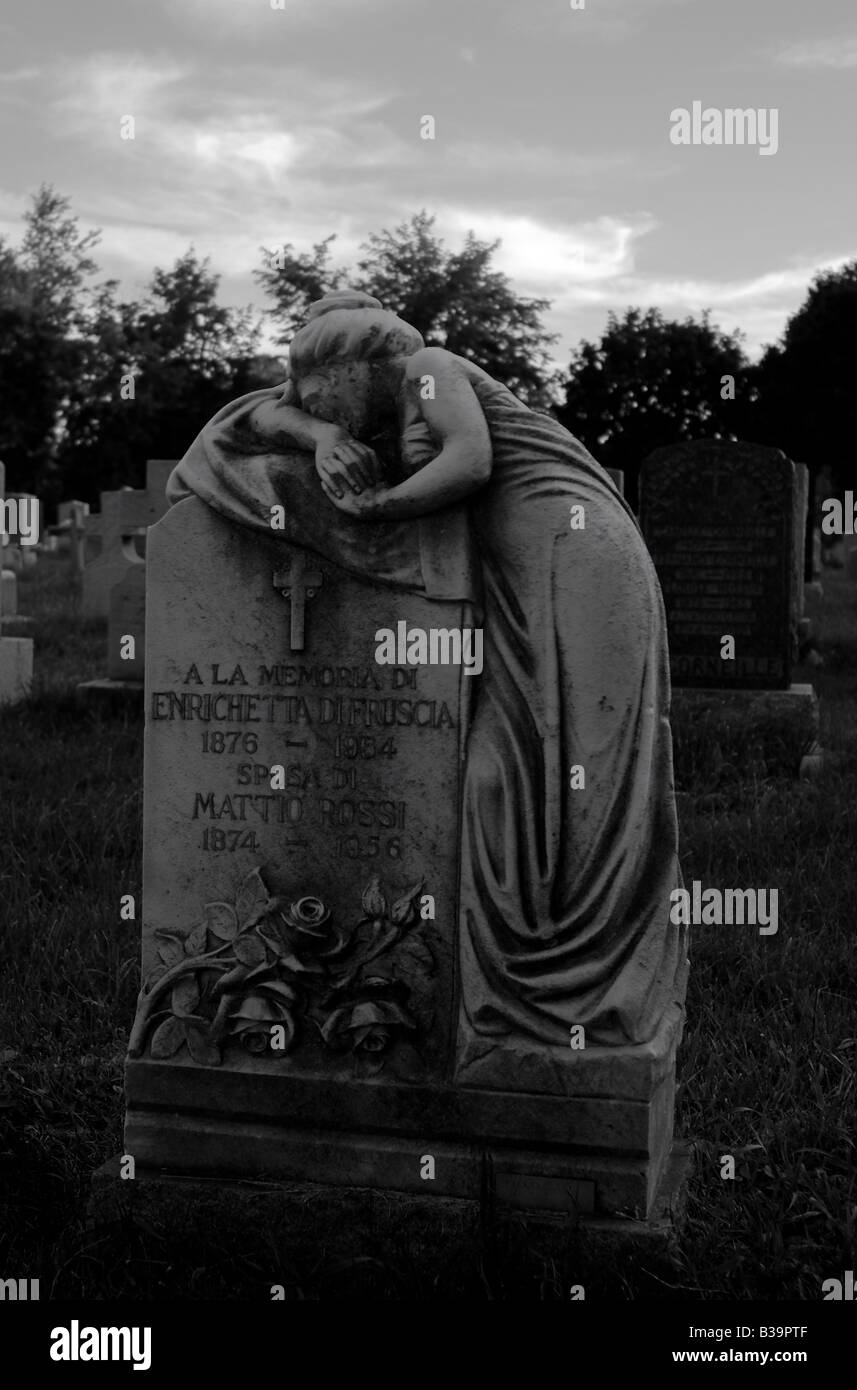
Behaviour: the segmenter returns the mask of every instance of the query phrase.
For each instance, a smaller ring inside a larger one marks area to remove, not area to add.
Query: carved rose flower
[[[307,895],[291,903],[282,913],[285,922],[291,930],[294,951],[325,956],[337,951],[341,945],[341,938],[331,919],[331,909],[317,896]]]
[[[325,1043],[336,1050],[345,1050],[361,1053],[379,1053],[387,1050],[402,1030],[414,1031],[416,1024],[410,1014],[397,1003],[391,1000],[375,1000],[348,1004],[336,1009],[327,1019],[321,1030]]]

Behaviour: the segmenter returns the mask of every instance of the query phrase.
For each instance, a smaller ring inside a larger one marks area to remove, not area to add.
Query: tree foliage
[[[312,248],[312,252],[297,255],[290,244],[276,252],[265,251],[265,265],[254,275],[275,302],[270,312],[280,331],[279,341],[286,343],[314,300],[345,283],[377,297],[381,303],[419,330],[429,345],[441,346],[472,360],[535,407],[549,405],[556,382],[547,347],[556,339],[542,328],[541,316],[549,307],[549,300],[521,298],[505,275],[491,267],[499,242],[480,242],[471,231],[459,251],[449,251],[434,230],[435,219],[423,210],[405,223],[370,235],[354,268],[334,270],[330,263],[332,235]]]
[[[843,489],[857,486],[854,440],[857,435],[857,394],[853,385],[857,377],[857,259],[836,270],[819,273],[813,280],[801,308],[789,319],[781,341],[766,350],[759,366],[761,428],[766,440],[784,449],[791,457],[807,462],[814,471],[829,466],[835,486]]]
[[[599,343],[583,341],[572,355],[564,402],[556,414],[603,465],[625,470],[632,498],[640,464],[654,448],[694,438],[740,438],[746,433],[757,393],[754,370],[746,357],[739,334],[726,334],[710,323],[707,312],[700,320],[668,321],[658,309],[629,308],[621,318],[612,312]],[[734,400],[729,382],[724,377],[734,380]]]

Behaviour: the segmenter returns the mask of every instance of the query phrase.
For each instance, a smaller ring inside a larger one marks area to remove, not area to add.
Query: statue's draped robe
[[[463,505],[407,522],[368,524],[344,516],[323,495],[309,453],[265,453],[252,424],[257,405],[277,398],[282,387],[258,392],[230,404],[205,427],[169,481],[170,501],[194,493],[233,521],[270,531],[271,506],[285,507],[284,540],[313,550],[360,577],[439,599],[466,600],[484,628],[484,669],[480,677],[466,677],[473,703],[463,779],[459,980],[458,1077],[462,1080],[501,1039],[569,1050],[570,1027],[583,1024],[587,1046],[648,1043],[672,1005],[682,1002],[686,964],[686,931],[670,923],[670,894],[679,882],[669,714],[669,680],[664,609],[656,574],[634,518],[605,473],[578,441],[550,417],[531,411],[498,383],[480,378],[473,383],[490,428],[494,462],[491,480]],[[437,449],[418,431],[402,443],[405,466],[418,467]],[[583,529],[571,529],[572,507],[583,506]]]

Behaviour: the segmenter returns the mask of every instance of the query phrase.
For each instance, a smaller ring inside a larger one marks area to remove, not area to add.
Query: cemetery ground
[[[99,710],[76,703],[75,684],[104,674],[105,623],[80,618],[64,558],[45,555],[20,581],[20,611],[34,616],[36,686],[28,703],[0,714],[0,1277],[40,1278],[42,1298],[269,1299],[271,1285],[284,1285],[286,1299],[568,1299],[571,1284],[584,1284],[587,1299],[820,1299],[822,1282],[854,1267],[857,1239],[857,1024],[857,720],[857,586],[828,571],[822,613],[824,668],[794,676],[814,683],[821,699],[821,744],[836,754],[816,779],[762,778],[742,767],[677,766],[682,865],[686,883],[779,889],[779,931],[768,937],[749,926],[693,927],[687,1028],[679,1056],[678,1133],[693,1144],[695,1156],[685,1218],[672,1255],[654,1243],[615,1247],[572,1231],[562,1254],[485,1203],[480,1222],[467,1238],[419,1205],[401,1226],[375,1218],[355,1223],[337,1216],[337,1203],[296,1203],[261,1236],[239,1226],[202,1225],[191,1235],[173,1230],[170,1216],[134,1224],[115,1216],[96,1223],[87,1217],[88,1184],[95,1169],[122,1150],[122,1066],[139,983],[139,922],[120,922],[120,896],[141,891],[142,709]],[[721,1177],[725,1155],[735,1158],[735,1180]]]

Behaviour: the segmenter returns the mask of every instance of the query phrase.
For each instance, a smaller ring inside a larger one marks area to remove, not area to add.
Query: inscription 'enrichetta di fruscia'
[[[231,691],[233,685],[245,686],[249,683],[240,665],[236,665],[224,676],[218,663],[212,667],[212,684],[230,686],[230,691],[219,690],[215,693],[184,690],[152,691],[150,699],[150,714],[153,721],[193,721],[241,724],[268,724],[381,728],[417,726],[438,729],[456,729],[456,718],[445,701],[380,694],[380,698],[358,696],[302,694],[273,694],[263,689],[256,691]],[[316,667],[311,669],[319,686],[369,688],[369,673],[357,668]],[[261,668],[268,675],[273,672],[283,675],[296,674],[295,684],[306,668],[291,667]],[[403,679],[413,674],[395,669],[392,684],[395,689],[412,683]],[[184,681],[203,684],[197,665],[192,664]],[[373,678],[373,688],[378,689],[380,684]]]

